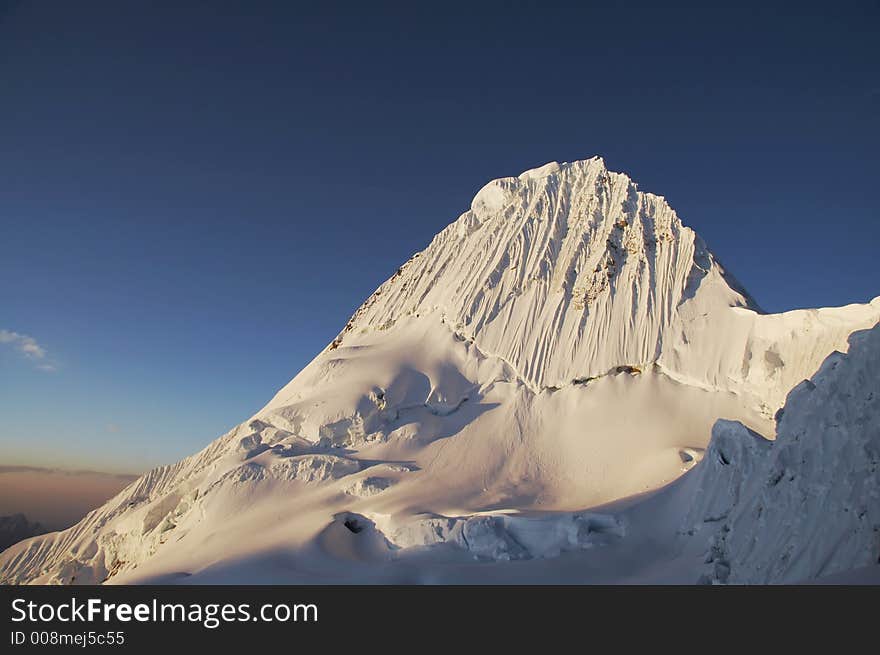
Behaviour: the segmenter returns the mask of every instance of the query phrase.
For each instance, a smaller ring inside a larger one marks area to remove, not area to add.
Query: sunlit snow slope
[[[641,192],[626,175],[608,171],[600,158],[570,163],[551,164],[485,185],[465,212],[369,297],[337,337],[258,413],[190,459],[152,471],[69,530],[25,541],[0,555],[0,580],[7,582],[339,582],[498,581],[507,560],[527,561],[528,582],[554,579],[573,557],[582,571],[594,570],[582,557],[609,557],[647,529],[606,504],[659,489],[699,462],[718,418],[731,419],[772,438],[776,414],[792,387],[812,375],[832,350],[846,351],[849,334],[880,321],[880,303],[765,315],[661,197]]]

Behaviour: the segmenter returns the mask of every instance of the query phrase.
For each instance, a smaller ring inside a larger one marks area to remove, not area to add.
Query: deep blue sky
[[[0,463],[139,470],[191,453],[255,411],[335,335],[361,300],[462,211],[484,182],[545,163],[603,155],[611,169],[629,172],[644,190],[663,194],[768,311],[864,301],[879,293],[877,182],[880,174],[878,2],[825,3],[815,8],[733,4],[727,9],[603,2],[572,9],[540,3],[381,7],[369,3],[305,9],[290,3],[85,2],[7,2],[0,14]]]

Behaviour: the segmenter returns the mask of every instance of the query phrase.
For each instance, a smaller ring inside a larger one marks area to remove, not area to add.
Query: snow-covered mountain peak
[[[699,462],[717,419],[730,419],[772,438],[776,413],[793,387],[812,375],[832,351],[846,352],[850,334],[880,321],[880,298],[863,305],[765,315],[661,196],[642,192],[627,175],[608,171],[601,158],[544,166],[486,183],[465,211],[369,296],[335,339],[258,412],[190,458],[151,471],[71,529],[23,542],[0,555],[0,582],[15,582],[188,581],[363,581],[398,578],[410,554],[441,544],[452,565],[447,579],[474,581],[505,559],[553,559],[562,552],[620,543],[628,562],[639,551],[638,526],[624,519],[584,510],[660,488]],[[426,554],[426,575],[435,576],[446,565]]]
[[[471,212],[482,220],[487,220],[499,215],[504,215],[504,210],[509,209],[535,193],[556,196],[569,193],[574,189],[586,194],[603,194],[603,187],[611,183],[613,175],[621,185],[633,185],[633,191],[637,187],[626,174],[610,172],[601,157],[597,156],[589,159],[561,163],[553,161],[525,171],[518,175],[494,179],[487,183],[475,196],[471,205]]]
[[[536,387],[565,384],[574,378],[601,374],[618,365],[646,365],[658,360],[667,331],[675,329],[679,308],[686,303],[703,307],[756,307],[750,297],[732,283],[694,231],[686,227],[662,197],[641,192],[627,175],[608,171],[602,158],[596,158],[560,164],[552,162],[514,177],[499,178],[486,184],[475,196],[470,210],[436,236],[430,245],[403,266],[365,302],[330,347],[335,348],[356,333],[387,330],[408,317],[433,314],[484,350],[510,362],[523,378]]]
[[[519,180],[523,181],[539,179],[553,174],[560,170],[560,163],[553,161],[542,166],[527,170],[522,173],[518,176]],[[601,162],[602,160],[596,157],[595,161]]]

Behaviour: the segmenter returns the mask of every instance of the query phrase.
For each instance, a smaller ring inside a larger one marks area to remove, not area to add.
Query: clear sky
[[[331,340],[364,298],[463,210],[484,182],[545,163],[603,155],[610,168],[630,173],[643,189],[664,195],[768,311],[866,301],[880,293],[878,206],[880,89],[877,2],[770,5],[733,3],[727,8],[580,2],[578,9],[535,3],[410,3],[406,5],[243,2],[81,2],[0,3],[0,463],[136,471],[190,454],[254,412]]]

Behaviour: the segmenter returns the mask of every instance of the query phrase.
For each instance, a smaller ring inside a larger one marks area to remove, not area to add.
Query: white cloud
[[[23,354],[26,357],[37,362],[37,368],[46,371],[56,371],[56,366],[47,360],[47,351],[33,337],[8,330],[0,329],[0,344],[6,344]]]

